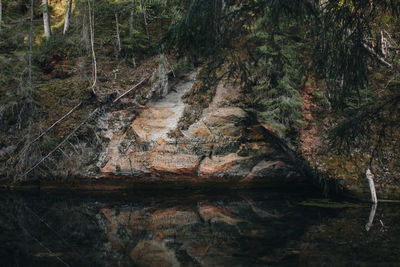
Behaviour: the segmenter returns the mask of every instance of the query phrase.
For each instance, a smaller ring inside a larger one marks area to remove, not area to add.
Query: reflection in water
[[[371,211],[369,217],[368,223],[365,226],[366,231],[369,231],[373,224],[374,219],[377,207],[377,203],[373,203],[371,207]]]
[[[363,231],[368,207],[339,209],[303,206],[298,204],[308,196],[302,193],[256,192],[252,191],[205,194],[198,192],[170,192],[168,196],[159,192],[146,193],[130,192],[116,194],[88,195],[47,194],[35,195],[19,195],[2,193],[0,197],[0,257],[2,266],[267,266],[322,266],[371,265],[382,264],[389,266],[396,264],[400,246],[398,236],[400,229],[396,224],[399,218],[398,207],[381,205],[379,212],[375,216],[376,206],[372,207],[369,225],[370,232]],[[381,231],[376,227],[370,229],[374,216],[376,221],[385,219],[385,223],[391,226],[388,231]]]

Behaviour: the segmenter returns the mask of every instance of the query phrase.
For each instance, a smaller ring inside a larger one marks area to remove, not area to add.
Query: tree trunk
[[[30,23],[29,42],[29,50],[28,61],[29,81],[30,91],[32,88],[32,54],[33,36],[33,25],[34,7],[34,0],[31,0],[30,15]]]
[[[65,35],[68,30],[70,21],[71,12],[72,4],[72,0],[68,0],[66,13],[65,18],[63,33]]]
[[[86,7],[83,13],[82,20],[82,40],[85,45],[86,50],[89,50],[90,44],[89,38],[89,34],[87,24],[87,12]]]
[[[1,37],[1,33],[2,19],[2,1],[0,0],[0,39]]]
[[[133,26],[134,20],[134,12],[132,9],[130,13],[129,26],[129,32],[131,36],[133,34],[134,24]]]
[[[117,58],[120,56],[121,48],[122,50],[121,45],[120,34],[119,30],[118,13],[116,12],[115,14],[116,28],[117,45],[117,51],[116,56]]]
[[[48,1],[46,0],[42,0],[43,19],[44,29],[45,35],[47,39],[49,39],[51,35],[50,21],[48,9]]]
[[[129,33],[131,38],[132,38],[134,31],[134,2],[132,2],[132,8],[130,13],[129,26]],[[135,57],[136,56],[132,55],[132,63],[135,68],[136,68],[136,64]]]
[[[93,79],[92,90],[95,95],[95,89],[97,81],[97,64],[95,52],[94,47],[94,0],[93,1],[93,12],[91,11],[90,0],[88,0],[88,8],[89,18],[90,38],[91,48],[92,52],[93,68]]]
[[[140,5],[143,13],[144,21],[145,28],[148,41],[149,46],[150,44],[150,37],[148,27],[147,15],[146,13],[145,0],[141,0]]]

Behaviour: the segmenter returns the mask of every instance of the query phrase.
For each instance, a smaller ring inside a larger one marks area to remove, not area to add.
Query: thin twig
[[[150,75],[149,77],[143,79],[137,84],[125,92],[114,100],[113,103],[115,103],[130,92],[136,88],[140,85],[146,80],[149,79]]]
[[[24,177],[36,168],[56,151],[74,135],[88,120],[98,112],[102,109],[99,107],[100,108],[96,108],[93,112],[89,114],[89,116],[76,127],[75,127],[69,135],[64,139],[50,152],[35,164],[27,171],[22,175],[18,178],[21,179]],[[115,99],[112,103],[112,105],[114,104],[123,97],[143,83],[145,80],[149,79],[150,75],[149,77],[143,79],[137,84]]]
[[[31,145],[37,141],[46,134],[59,123],[71,114],[80,106],[82,102],[81,102],[73,108],[61,118],[55,122],[41,134],[31,142],[27,145],[25,147],[19,154],[18,156],[26,151]]]
[[[21,225],[19,225],[24,231],[24,232],[37,242],[40,246],[46,250],[47,250],[48,253],[53,254],[54,254],[57,259],[58,260],[66,266],[70,267],[68,266],[71,266],[63,260],[57,255],[56,255],[47,247],[40,241],[29,232],[26,228]]]
[[[375,56],[378,61],[384,65],[390,68],[393,68],[393,65],[388,62],[382,57],[377,54],[374,50],[365,43],[363,41],[363,45],[366,50],[371,54]]]
[[[64,144],[73,134],[78,131],[81,126],[85,124],[88,120],[100,110],[100,108],[96,108],[87,118],[76,127],[74,129],[65,139],[58,144],[56,148],[55,148],[44,157],[40,160],[32,167],[22,175],[19,178],[25,177],[28,174],[38,166],[45,160],[48,158]]]

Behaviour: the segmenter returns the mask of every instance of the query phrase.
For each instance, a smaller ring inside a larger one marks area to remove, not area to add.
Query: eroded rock
[[[279,146],[275,144],[267,130],[258,122],[254,114],[238,107],[221,107],[215,104],[204,110],[200,119],[194,123],[185,131],[177,129],[179,120],[183,114],[185,106],[181,97],[192,87],[197,74],[193,71],[183,79],[163,98],[151,101],[140,113],[130,125],[129,130],[134,133],[130,135],[121,131],[115,131],[112,136],[106,131],[110,141],[105,151],[104,161],[98,164],[101,168],[101,173],[106,177],[125,176],[142,177],[141,181],[188,181],[196,183],[211,182],[269,183],[276,185],[280,183],[290,183],[294,181],[303,181],[292,165],[291,160]],[[224,88],[218,85],[219,91]]]

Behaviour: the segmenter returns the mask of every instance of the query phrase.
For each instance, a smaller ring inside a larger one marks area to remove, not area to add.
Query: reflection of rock
[[[173,251],[169,250],[164,244],[154,241],[142,241],[131,251],[130,256],[133,262],[138,266],[149,266],[153,267],[160,266],[171,267],[180,266],[180,265]]]
[[[116,131],[112,136],[105,153],[105,160],[99,163],[102,173],[105,177],[126,176],[141,177],[140,182],[165,181],[200,183],[209,182],[225,182],[245,184],[258,183],[274,185],[291,184],[305,181],[298,174],[292,164],[290,159],[276,143],[266,129],[259,124],[254,114],[237,107],[220,107],[216,105],[204,110],[202,117],[185,131],[180,131],[180,134],[173,137],[168,134],[176,129],[179,120],[183,114],[185,106],[182,99],[183,94],[189,90],[193,84],[196,74],[192,73],[177,84],[175,89],[170,92],[163,98],[149,103],[132,123],[129,128],[133,135]]]
[[[384,220],[385,228],[378,223],[367,233],[363,228],[370,210],[365,208],[327,210],[320,208],[291,205],[289,201],[296,203],[305,196],[288,197],[286,192],[276,195],[265,192],[241,192],[239,196],[232,192],[228,194],[209,194],[189,192],[183,197],[178,194],[165,195],[158,192],[150,197],[136,191],[121,199],[111,196],[91,198],[79,197],[74,199],[70,196],[45,194],[31,198],[26,195],[7,197],[7,193],[2,194],[0,200],[0,253],[2,266],[61,266],[55,255],[71,266],[340,266],[354,265],[371,266],[397,266],[400,249],[398,235],[400,228],[398,206],[382,204],[375,220]],[[50,249],[52,253],[45,249],[43,245]]]
[[[283,206],[278,215],[274,207],[265,206],[265,202],[255,200],[248,196],[244,195],[236,200],[225,201],[226,197],[222,197],[215,201],[202,197],[195,202],[183,203],[174,200],[173,205],[167,204],[158,201],[124,207],[104,207],[100,209],[99,224],[104,225],[107,241],[102,250],[106,251],[115,258],[123,258],[127,263],[131,261],[138,266],[242,266],[248,264],[249,259],[248,255],[255,255],[254,262],[265,263],[265,252],[269,255],[267,262],[272,262],[275,258],[274,253],[269,246],[267,252],[262,245],[266,242],[275,242],[281,239],[281,233],[291,235],[292,231],[286,231],[287,226],[279,224],[275,225],[286,229],[279,233],[269,225],[282,219],[286,222],[287,206]],[[122,257],[127,253],[128,259]],[[257,258],[258,253],[264,257]],[[281,245],[277,244],[277,252]],[[130,264],[121,264],[126,267]]]
[[[193,224],[198,222],[198,218],[196,214],[192,211],[188,211],[172,209],[168,209],[166,210],[158,210],[152,214],[149,220],[149,224],[155,229],[164,229],[178,225],[179,226],[184,226]]]
[[[202,216],[203,220],[212,223],[218,222],[222,222],[231,225],[235,225],[239,222],[242,221],[234,218],[225,210],[224,209],[209,205],[199,206],[199,214]]]

